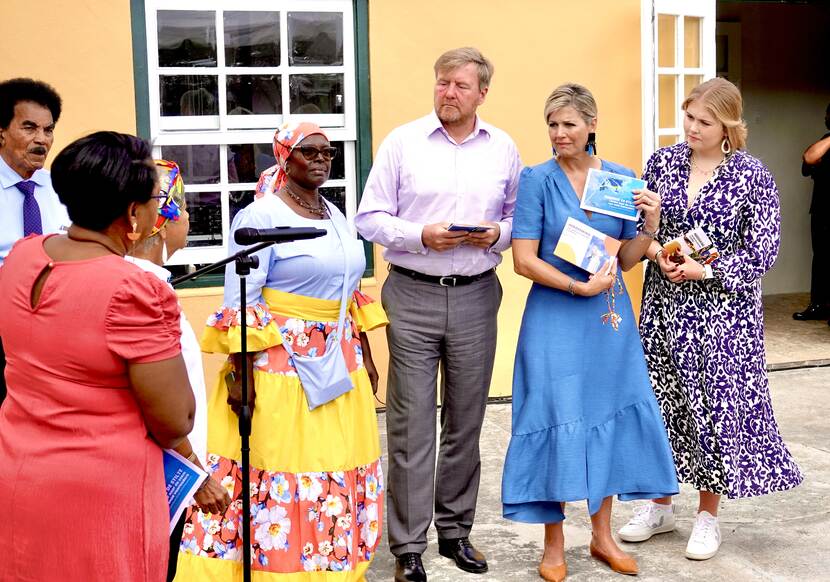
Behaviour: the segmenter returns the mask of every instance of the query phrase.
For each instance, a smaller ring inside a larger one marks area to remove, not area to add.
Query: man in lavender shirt
[[[396,582],[422,582],[427,579],[420,556],[426,548],[427,531],[434,515],[441,555],[453,559],[461,570],[476,573],[487,572],[486,558],[469,543],[480,477],[479,439],[495,356],[497,314],[503,292],[494,271],[510,244],[513,213],[521,164],[516,146],[506,133],[480,120],[475,111],[485,100],[493,70],[492,64],[475,48],[463,48],[445,52],[435,63],[434,112],[393,130],[379,148],[355,220],[358,231],[368,240],[383,245],[392,270],[382,290],[382,301],[390,320],[387,332],[390,354],[387,400],[387,424],[389,459],[388,500],[388,533],[391,551],[397,556]],[[436,389],[439,366],[441,371],[441,433],[436,475]]]

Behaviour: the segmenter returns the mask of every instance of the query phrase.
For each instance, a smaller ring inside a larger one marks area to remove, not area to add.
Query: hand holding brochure
[[[185,509],[189,506],[194,494],[208,477],[204,471],[173,450],[165,449],[163,453],[163,459],[165,483],[168,501],[170,522],[169,529],[171,533]]]
[[[633,177],[591,168],[588,173],[580,205],[582,209],[593,211],[627,220],[636,221],[640,213],[634,205],[634,199],[633,190],[646,189],[646,182]]]
[[[677,260],[672,257],[676,257],[679,259],[680,255],[685,255],[698,262],[703,265],[709,264],[719,257],[719,252],[702,228],[697,228],[688,232],[684,235],[676,238],[664,245],[665,255],[675,262],[682,262],[683,259]]]
[[[619,241],[569,216],[554,251],[555,255],[593,274],[597,273],[609,259],[616,256],[621,245]]]

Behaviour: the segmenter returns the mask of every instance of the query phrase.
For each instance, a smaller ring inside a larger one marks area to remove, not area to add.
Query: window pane
[[[313,65],[343,65],[343,39],[342,35],[343,21],[343,13],[335,12],[288,12],[289,64],[294,66]]]
[[[219,192],[186,192],[187,208],[189,214],[190,228],[187,240],[187,247],[210,246],[222,246],[221,196]]]
[[[291,114],[343,114],[343,74],[321,74],[319,75],[290,75],[290,84]]]
[[[337,155],[332,159],[331,164],[330,179],[345,179],[345,153],[344,142],[340,141],[336,142],[331,142],[331,145],[337,149]]]
[[[280,62],[280,17],[279,12],[246,11],[244,12],[226,11],[224,15],[225,52],[226,66],[232,67],[253,66],[278,66]]]
[[[658,141],[658,147],[664,147],[673,145],[680,142],[678,136],[674,135],[662,135],[664,136],[659,136]]]
[[[164,159],[176,162],[180,167],[185,185],[194,184],[214,184],[219,182],[219,145],[175,145],[161,147],[161,154]]]
[[[329,187],[325,188],[320,188],[320,192],[328,201],[332,203],[343,212],[344,216],[346,213],[346,191],[345,187]]]
[[[684,96],[688,96],[693,88],[700,84],[703,80],[702,76],[698,75],[686,75],[684,78]]]
[[[229,183],[245,183],[258,182],[260,173],[276,164],[271,144],[237,144],[228,146],[228,166],[233,168],[233,172],[229,172]]]
[[[157,14],[158,44],[159,67],[217,67],[215,19],[215,12],[208,11],[159,10]]]
[[[658,56],[658,67],[675,67],[675,43],[676,37],[675,30],[677,17],[672,15],[658,14],[657,50]]]
[[[227,75],[227,109],[229,115],[272,114],[280,114],[282,111],[280,75]]]
[[[247,190],[245,191],[233,191],[229,192],[229,214],[231,222],[237,213],[251,203],[254,199],[254,190]]]
[[[701,31],[701,18],[685,16],[684,21],[684,66],[688,68],[695,68],[700,66],[701,52],[701,45],[700,41]]]
[[[200,75],[174,76],[161,75],[159,79],[160,86],[161,116],[193,116],[218,115],[218,109],[217,104],[218,100],[217,77]]]
[[[677,120],[677,110],[679,104],[676,95],[676,75],[658,75],[659,107],[659,112],[658,116],[659,122],[659,128],[672,128],[676,126]]]

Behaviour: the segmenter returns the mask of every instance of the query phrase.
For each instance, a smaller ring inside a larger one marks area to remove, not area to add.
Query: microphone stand
[[[235,262],[236,273],[239,278],[240,300],[241,350],[241,408],[238,420],[238,428],[241,440],[242,504],[243,572],[243,582],[251,582],[251,540],[250,511],[250,442],[252,413],[248,399],[248,382],[253,380],[248,378],[247,351],[247,290],[246,279],[252,269],[257,269],[260,260],[253,254],[273,244],[278,241],[265,241],[240,251],[222,260],[172,280],[171,283],[174,287],[182,283],[218,269],[231,262]]]
[[[247,293],[246,278],[252,269],[257,269],[260,260],[253,254],[273,244],[300,239],[315,238],[326,234],[326,230],[306,228],[286,229],[278,238],[264,241],[242,250],[224,259],[172,280],[170,285],[175,286],[217,269],[233,261],[239,278],[240,300],[240,320],[241,330],[240,353],[242,359],[241,382],[241,405],[238,427],[241,440],[242,504],[243,572],[243,582],[251,582],[251,551],[250,480],[250,441],[252,413],[248,399],[248,382],[254,380],[248,378],[247,351]]]

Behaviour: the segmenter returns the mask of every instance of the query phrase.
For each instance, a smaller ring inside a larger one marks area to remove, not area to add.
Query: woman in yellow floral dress
[[[380,540],[384,489],[373,395],[378,380],[365,332],[388,323],[381,307],[357,290],[365,265],[362,243],[350,235],[343,213],[320,196],[318,189],[328,178],[332,156],[336,153],[319,127],[304,123],[284,126],[275,134],[274,149],[278,164],[261,175],[256,200],[235,216],[231,231],[244,227],[309,226],[327,229],[326,237],[271,246],[257,254],[260,266],[248,276],[248,348],[253,353],[254,403],[251,442],[251,548],[253,581],[349,582],[362,580]],[[226,384],[226,376],[240,366],[239,290],[232,263],[226,272],[224,306],[210,317],[201,341],[203,351],[231,354],[209,404],[208,462],[210,474],[230,491],[233,501],[223,516],[192,509],[185,526],[176,580],[236,580],[241,575],[242,563],[240,440],[237,420],[238,390]],[[322,355],[328,337],[337,327],[344,277],[350,299],[340,344],[353,388],[340,396],[311,410],[285,343],[289,344],[295,356]]]

